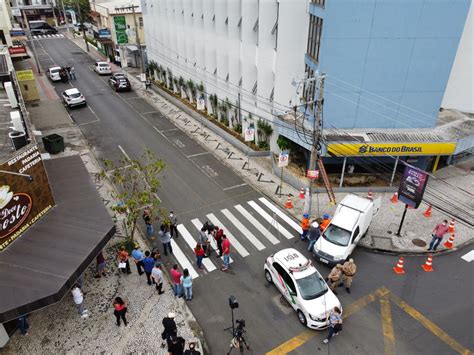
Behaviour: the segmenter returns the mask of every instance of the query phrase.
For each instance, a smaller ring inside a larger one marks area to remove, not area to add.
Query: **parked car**
[[[67,90],[62,93],[62,97],[65,104],[70,108],[74,106],[85,105],[87,105],[86,100],[85,98],[77,88],[72,88]]]
[[[98,61],[99,62],[95,62],[94,67],[94,71],[100,75],[104,75],[102,74],[108,75],[112,73],[112,70],[110,65],[106,62],[102,62]]]
[[[58,33],[57,29],[47,23],[46,21],[39,20],[37,21],[29,21],[29,23],[30,31],[31,35],[39,35],[52,34],[56,34]]]
[[[286,299],[291,306],[297,313],[300,323],[312,329],[325,329],[329,324],[327,319],[330,310],[337,306],[342,310],[340,302],[328,286],[324,279],[310,260],[309,260],[297,250],[292,248],[286,248],[268,257],[264,265],[265,278],[269,284],[273,283],[278,290]]]
[[[124,74],[120,73],[115,73],[109,78],[108,82],[111,87],[117,92],[118,91],[131,91],[131,86],[130,82],[126,76]]]
[[[61,69],[61,67],[57,66],[51,66],[53,67],[49,67],[47,71],[47,75],[50,79],[52,81],[61,81],[60,73]]]

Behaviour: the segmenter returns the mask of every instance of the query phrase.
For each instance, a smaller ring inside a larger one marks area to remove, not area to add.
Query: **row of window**
[[[311,3],[315,4],[319,6],[324,7],[325,5],[325,0],[311,0]]]
[[[323,22],[322,18],[310,14],[310,18],[308,36],[307,53],[315,62],[319,62],[319,55],[321,40]]]

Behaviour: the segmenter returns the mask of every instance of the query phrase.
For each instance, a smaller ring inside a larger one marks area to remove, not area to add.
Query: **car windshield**
[[[323,238],[328,241],[337,245],[343,246],[347,246],[348,245],[350,241],[351,234],[350,232],[346,230],[331,224],[324,232],[323,234]]]
[[[78,92],[74,93],[73,93],[69,95],[70,97],[74,98],[78,98],[82,95]]]
[[[109,67],[109,65],[107,64],[99,64],[99,66],[105,68]]]
[[[296,282],[302,298],[305,300],[311,300],[319,297],[326,293],[328,289],[327,285],[321,276],[317,271],[305,277],[296,280]]]
[[[51,74],[54,74],[59,73],[60,69],[52,69],[50,70]]]

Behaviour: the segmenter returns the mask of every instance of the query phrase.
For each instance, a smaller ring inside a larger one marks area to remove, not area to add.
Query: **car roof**
[[[351,232],[358,220],[360,215],[360,211],[351,208],[346,206],[342,206],[340,210],[331,221],[331,224],[335,225],[348,231]]]
[[[61,69],[61,67],[59,66],[52,66],[48,68],[49,70],[56,69]]]
[[[344,205],[356,210],[361,211],[366,211],[369,207],[372,202],[370,199],[353,194],[348,194],[339,204]]]
[[[292,273],[297,279],[308,275],[312,273],[316,270],[309,259],[307,258],[297,250],[293,248],[286,248],[274,254],[273,258],[281,264],[284,268]]]
[[[80,91],[76,88],[70,88],[72,89],[65,90],[65,93],[69,95],[71,94],[80,93]]]
[[[102,64],[109,65],[109,63],[102,61],[97,61],[96,64]]]

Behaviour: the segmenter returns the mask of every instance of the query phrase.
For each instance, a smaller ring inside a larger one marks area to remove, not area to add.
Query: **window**
[[[257,87],[258,81],[256,81],[252,89],[252,92],[255,96],[257,93]]]
[[[322,31],[323,19],[319,17],[315,16],[311,14],[310,19],[308,35],[307,53],[315,62],[319,62],[319,56],[321,37]]]
[[[142,28],[143,26],[143,17],[139,17],[139,27]]]
[[[325,0],[311,0],[311,3],[315,4],[319,6],[324,7],[325,5]]]
[[[314,81],[309,81],[304,84],[303,93],[303,98],[305,102],[310,102],[314,101],[315,88],[316,82]],[[313,78],[314,76],[314,70],[312,69],[307,65],[305,67],[306,78]],[[307,107],[311,112],[314,108],[314,103],[310,103]]]
[[[272,91],[271,91],[269,99],[270,99],[270,102],[273,102],[274,100],[274,88],[272,88]]]
[[[358,236],[359,236],[360,232],[359,226],[357,226],[352,238],[352,242],[353,244]]]
[[[291,292],[292,292],[296,293],[296,288],[294,283],[290,276],[283,268],[279,263],[275,262],[272,264],[275,269],[282,278],[287,286],[290,288]]]

